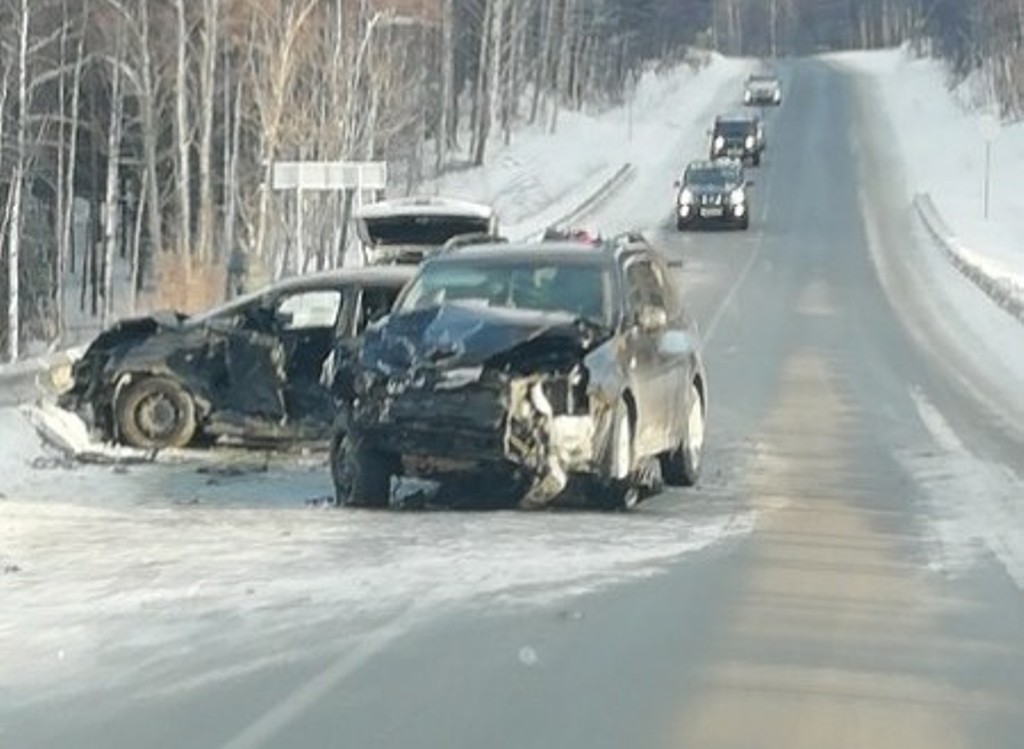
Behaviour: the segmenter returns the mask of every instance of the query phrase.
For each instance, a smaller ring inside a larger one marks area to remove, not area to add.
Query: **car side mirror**
[[[682,184],[681,180],[678,179],[673,182],[673,187],[677,189],[681,188]]]
[[[637,318],[637,324],[640,329],[645,332],[654,332],[666,328],[668,323],[667,312],[662,308],[651,305],[645,305],[638,311]]]
[[[755,185],[756,184],[754,180],[750,179],[751,180],[746,180],[745,184],[747,187],[751,187]]]

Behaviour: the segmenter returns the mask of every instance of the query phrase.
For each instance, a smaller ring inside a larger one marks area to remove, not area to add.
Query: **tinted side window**
[[[400,291],[399,287],[367,287],[362,290],[356,324],[356,333],[361,333],[364,328],[371,323],[381,318],[389,313]]]

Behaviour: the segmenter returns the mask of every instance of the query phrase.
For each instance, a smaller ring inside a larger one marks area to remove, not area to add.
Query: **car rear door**
[[[666,446],[675,419],[674,404],[668,396],[673,391],[669,381],[671,370],[662,349],[662,341],[668,326],[650,327],[642,325],[640,317],[644,310],[661,311],[668,318],[664,295],[664,289],[652,260],[647,254],[641,253],[631,257],[625,262],[624,273],[627,290],[627,339],[630,350],[630,366],[638,412],[637,434],[637,452],[648,454],[661,450]]]

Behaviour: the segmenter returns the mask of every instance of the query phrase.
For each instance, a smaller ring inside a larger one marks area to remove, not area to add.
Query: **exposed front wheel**
[[[678,447],[674,450],[661,456],[662,474],[666,483],[675,486],[693,486],[698,482],[702,466],[705,436],[706,410],[699,391],[695,384],[690,384],[689,405],[683,436]]]
[[[143,377],[128,385],[115,401],[115,418],[120,440],[130,446],[146,449],[176,448],[188,445],[196,435],[197,427],[195,403],[187,391],[178,383],[168,377]]]
[[[640,490],[634,468],[634,428],[625,402],[620,401],[615,411],[606,459],[605,475],[600,478],[598,483],[593,489],[595,504],[603,509],[627,511],[632,509],[640,502]]]
[[[337,504],[358,507],[383,508],[389,505],[391,477],[398,472],[397,457],[368,446],[363,439],[349,434],[337,435],[332,439],[330,460]]]

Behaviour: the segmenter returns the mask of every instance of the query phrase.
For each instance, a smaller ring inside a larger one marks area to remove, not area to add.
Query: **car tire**
[[[740,221],[739,225],[739,229],[745,231],[749,229],[749,217],[746,217]]]
[[[761,163],[761,156],[759,153],[752,156],[752,165],[755,167],[760,167]]]
[[[129,446],[146,449],[180,448],[188,445],[195,438],[198,429],[195,402],[185,388],[171,378],[155,376],[147,376],[130,383],[117,397],[114,408],[115,421],[119,440]]]
[[[699,479],[703,462],[703,457],[706,410],[696,383],[692,383],[689,397],[690,408],[684,428],[684,434],[676,449],[661,456],[662,475],[665,483],[671,486],[691,487],[695,485]]]
[[[688,223],[678,218],[676,222],[677,231],[681,232],[685,231],[688,227]]]
[[[332,439],[330,457],[332,478],[334,484],[336,501],[339,506],[374,508],[383,508],[389,506],[391,477],[398,472],[397,458],[391,454],[372,448],[362,439],[349,433],[337,435]]]
[[[620,400],[613,415],[612,432],[603,475],[597,481],[593,491],[593,498],[596,506],[607,511],[628,511],[634,509],[641,499],[641,494],[634,466],[634,425],[625,401]]]

